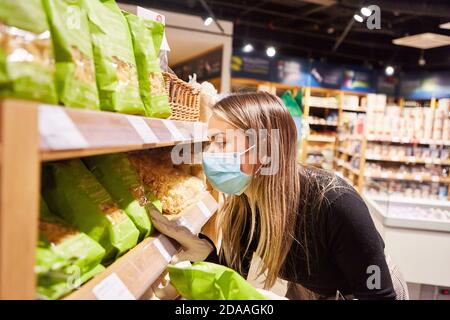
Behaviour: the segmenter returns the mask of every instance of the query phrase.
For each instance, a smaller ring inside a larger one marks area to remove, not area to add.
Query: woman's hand
[[[160,213],[155,209],[149,209],[153,225],[159,232],[175,240],[182,246],[182,251],[173,257],[171,263],[177,263],[181,261],[192,261],[192,262],[205,260],[214,249],[212,245],[206,240],[198,238],[198,236],[192,233],[189,229],[184,226],[179,225],[176,221],[172,221]]]

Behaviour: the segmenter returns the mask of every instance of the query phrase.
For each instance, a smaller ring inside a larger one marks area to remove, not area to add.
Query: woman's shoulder
[[[300,177],[302,193],[308,198],[307,202],[320,202],[320,206],[324,205],[327,207],[331,206],[338,200],[342,198],[360,198],[358,192],[348,183],[344,179],[329,171],[312,167],[302,167]]]

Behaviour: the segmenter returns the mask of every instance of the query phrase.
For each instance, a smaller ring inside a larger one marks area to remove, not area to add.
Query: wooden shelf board
[[[364,108],[354,108],[348,107],[344,107],[341,109],[345,112],[358,112],[365,113],[366,111],[366,109]]]
[[[153,284],[166,268],[172,257],[179,251],[180,247],[176,242],[161,234],[156,234],[144,240],[109,266],[101,273],[64,298],[66,300],[88,300],[103,299],[99,292],[111,289],[107,286],[119,285],[128,290],[127,294],[137,299],[141,297],[149,287]],[[197,203],[187,208],[180,214],[170,218],[178,221],[178,223],[187,227],[194,233],[198,233],[218,208],[218,204],[210,193],[205,192]]]
[[[368,155],[370,156],[366,156],[366,160],[371,161],[375,161],[396,162],[403,163],[424,164],[430,164],[445,165],[449,165],[450,167],[450,160],[433,159],[429,159],[412,157],[394,157],[378,156]]]
[[[308,141],[321,142],[328,142],[330,143],[335,142],[335,138],[333,137],[327,137],[315,135],[309,135],[307,139]]]
[[[381,174],[373,175],[366,173],[365,176],[367,178],[377,179],[384,180],[400,180],[407,181],[428,182],[433,182],[446,183],[450,182],[448,177],[430,176],[425,176],[418,174],[419,175],[405,174]]]
[[[117,152],[122,152],[167,146],[207,141],[207,127],[205,123],[197,122],[177,121],[122,114],[112,112],[67,108],[26,101],[8,99],[0,101],[3,105],[19,106],[26,105],[30,113],[38,113],[38,126],[40,143],[39,152],[40,161],[51,161]]]
[[[313,125],[330,126],[338,126],[338,123],[336,122],[321,122],[313,121],[309,121],[308,123],[309,125]]]

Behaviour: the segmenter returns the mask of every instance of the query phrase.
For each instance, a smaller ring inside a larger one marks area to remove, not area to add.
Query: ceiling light
[[[443,29],[450,29],[450,22],[445,23],[441,24],[438,26]]]
[[[334,27],[331,27],[327,28],[326,32],[329,34],[331,34],[335,32],[335,31]]]
[[[356,21],[361,23],[362,21],[363,23],[363,17],[359,16],[361,15],[356,14],[353,16]]]
[[[247,45],[246,43],[243,47],[242,51],[246,53],[252,52],[254,49],[253,45],[249,43]]]
[[[272,57],[276,55],[276,50],[273,46],[269,46],[268,48],[267,46],[266,53],[268,57]]]
[[[418,48],[423,49],[427,49],[434,48],[442,46],[450,45],[450,36],[440,34],[432,33],[423,33],[395,39],[393,41],[394,44]]]
[[[394,74],[395,70],[393,66],[388,65],[385,69],[385,74],[388,76],[392,76]]]
[[[369,17],[372,13],[372,12],[369,8],[365,7],[363,7],[362,9],[361,7],[361,12],[364,16]]]
[[[204,20],[204,25],[207,26],[211,25],[212,21],[213,23],[213,18],[209,16],[205,19]]]
[[[418,63],[420,66],[424,66],[426,63],[426,61],[424,57],[424,50],[421,50],[421,53],[419,58]]]

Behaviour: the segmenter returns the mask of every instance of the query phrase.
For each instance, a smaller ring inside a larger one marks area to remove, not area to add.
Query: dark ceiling
[[[403,70],[450,70],[450,46],[424,50],[425,66],[419,66],[418,61],[421,53],[421,49],[393,45],[392,40],[399,37],[426,32],[434,32],[450,36],[450,30],[440,29],[438,25],[450,21],[450,0],[431,0],[427,1],[411,0],[375,0],[371,1],[349,0],[332,1],[322,0],[301,1],[297,0],[248,0],[244,1],[228,0],[205,0],[218,19],[230,20],[234,22],[234,48],[241,48],[244,42],[252,42],[257,50],[263,51],[267,45],[272,44],[276,46],[279,53],[294,56],[326,60],[331,62],[359,64],[378,68],[390,63]],[[158,0],[122,0],[120,1],[139,5],[192,14],[200,16],[206,14],[200,0]],[[377,4],[381,9],[381,30],[369,30],[364,23],[353,22],[353,16],[363,5]],[[329,2],[334,4],[327,5],[317,4]],[[347,27],[348,33],[344,34]]]

